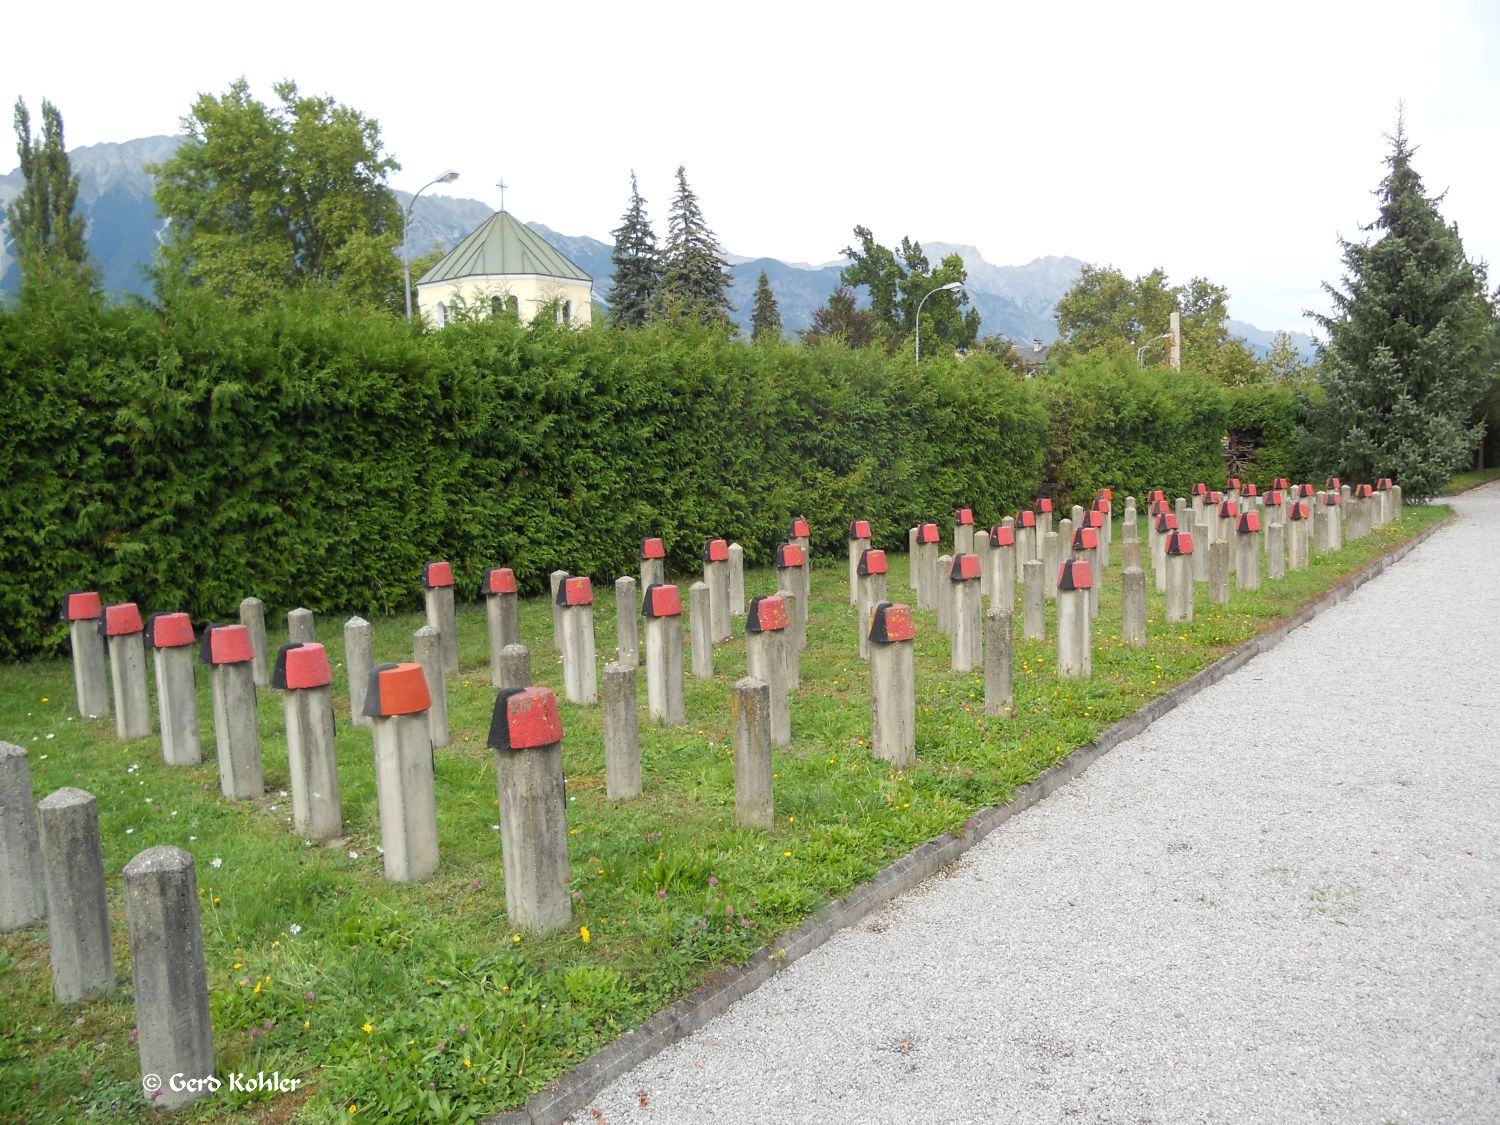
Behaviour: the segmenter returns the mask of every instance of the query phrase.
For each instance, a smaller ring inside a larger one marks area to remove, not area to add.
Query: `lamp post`
[[[955,281],[934,288],[924,295],[919,302],[916,315],[915,350],[915,362],[920,363],[920,318],[922,307],[926,300],[935,293],[941,291],[956,291],[962,289],[962,283]]]
[[[403,224],[403,253],[405,304],[406,318],[410,321],[412,317],[411,285],[408,232],[412,209],[418,196],[429,187],[439,183],[451,183],[459,177],[459,172],[450,169],[421,187],[410,199],[404,211]]]
[[[1143,366],[1143,355],[1144,351],[1157,341],[1170,338],[1172,334],[1169,332],[1153,338],[1137,348],[1137,363],[1138,367]]]

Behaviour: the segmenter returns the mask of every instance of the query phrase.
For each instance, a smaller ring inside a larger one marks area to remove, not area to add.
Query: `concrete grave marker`
[[[1235,572],[1238,589],[1245,591],[1258,591],[1260,587],[1261,523],[1259,513],[1251,511],[1240,514],[1237,524],[1235,541],[1236,561]]]
[[[1135,565],[1127,565],[1122,572],[1122,640],[1129,648],[1142,648],[1146,642],[1147,604],[1144,572],[1138,564],[1138,560],[1134,560]]]
[[[617,641],[616,656],[618,663],[634,667],[639,666],[639,623],[637,619],[637,582],[633,576],[623,576],[615,580],[615,604]]]
[[[328,656],[322,644],[290,642],[279,650],[270,686],[285,693],[283,698],[294,833],[308,840],[332,840],[342,835],[341,797],[336,757],[335,728],[331,691],[332,675]]]
[[[870,523],[866,520],[855,520],[850,523],[847,535],[848,545],[849,605],[859,608],[858,584],[858,565],[863,553],[871,547],[872,539]]]
[[[422,669],[428,685],[429,703],[427,714],[430,741],[433,748],[448,747],[451,743],[446,691],[446,680],[443,669],[442,643],[439,631],[427,624],[413,633],[413,659]]]
[[[738,543],[730,543],[728,547],[729,577],[729,605],[731,618],[743,618],[745,613],[744,548]]]
[[[145,666],[144,627],[138,607],[133,603],[118,603],[103,607],[98,626],[98,633],[104,637],[108,649],[116,730],[118,738],[129,741],[149,736],[152,728]]]
[[[485,602],[492,685],[499,687],[500,653],[507,645],[520,643],[518,585],[511,567],[487,568],[479,585],[478,594]]]
[[[985,615],[985,635],[984,650],[985,684],[984,713],[989,716],[1013,715],[1013,616],[1009,606],[990,608]]]
[[[432,743],[426,714],[431,702],[428,679],[420,665],[415,663],[381,663],[372,669],[365,702],[365,713],[371,717],[375,774],[385,879],[399,883],[420,881],[437,870],[439,863]]]
[[[1045,616],[1046,590],[1042,572],[1045,563],[1033,559],[1023,564],[1024,578],[1022,597],[1023,615],[1023,639],[1038,640],[1045,638]],[[1048,544],[1060,541],[1060,536],[1055,532],[1048,532]]]
[[[289,640],[307,643],[315,641],[315,618],[311,610],[303,607],[298,607],[288,612],[286,620]]]
[[[610,800],[624,800],[636,798],[641,795],[641,772],[636,677],[636,667],[622,662],[609,662],[604,667],[602,694],[603,698],[606,795]]]
[[[264,605],[261,599],[252,596],[242,599],[239,608],[240,623],[246,626],[250,633],[254,655],[252,664],[255,684],[259,687],[268,685],[271,665],[265,620]]]
[[[859,560],[856,577],[858,602],[857,609],[860,657],[868,660],[868,633],[871,614],[875,606],[886,600],[888,591],[888,561],[884,550],[866,549]]]
[[[1053,531],[1053,515],[1054,507],[1052,499],[1047,497],[1036,497],[1034,503],[1035,526],[1039,538]],[[1038,556],[1034,553],[1030,557],[1035,558]]]
[[[1216,539],[1209,547],[1209,599],[1211,604],[1218,605],[1229,604],[1229,571],[1230,543]]]
[[[23,747],[0,740],[0,931],[11,931],[31,927],[46,916],[45,886],[27,754]]]
[[[563,661],[566,698],[572,703],[588,705],[598,703],[592,584],[587,577],[569,577],[560,585],[555,603],[562,616]]]
[[[1101,549],[1097,530],[1089,526],[1082,526],[1075,531],[1072,547],[1073,558],[1087,563],[1091,574],[1099,573],[1098,555]],[[1098,582],[1091,582],[1086,588],[1087,592],[1088,610],[1090,621],[1098,617]]]
[[[554,649],[561,654],[564,646],[562,604],[558,599],[563,584],[570,576],[568,572],[563,570],[555,570],[549,574],[549,583]]]
[[[368,727],[371,722],[370,717],[364,713],[364,696],[368,687],[370,672],[373,665],[373,637],[371,623],[360,617],[356,616],[349,619],[343,627],[345,651],[345,668],[349,692],[351,721],[355,726]]]
[[[455,674],[459,668],[459,651],[456,627],[454,596],[454,579],[451,564],[446,561],[429,560],[424,566],[422,578],[427,624],[437,630],[441,638],[442,667],[445,675]]]
[[[788,541],[801,547],[805,555],[810,553],[810,528],[807,520],[801,516],[792,519],[788,535]]]
[[[1191,534],[1181,531],[1173,530],[1164,533],[1164,550],[1163,569],[1165,573],[1166,603],[1166,622],[1171,623],[1191,622],[1193,618],[1194,585],[1192,575],[1192,556],[1198,548]]]
[[[70,1004],[102,996],[113,990],[115,982],[96,798],[78,788],[62,788],[42,800],[37,807],[40,847],[45,877],[49,947],[54,999],[60,1004]]]
[[[991,607],[1013,610],[1014,604],[1015,564],[1016,547],[1013,527],[1002,524],[991,529],[989,537],[990,550],[985,571],[987,578],[985,592],[989,598]]]
[[[98,627],[103,610],[99,593],[90,591],[72,591],[63,598],[60,618],[69,623],[69,629],[76,702],[80,715],[90,718],[100,718],[110,714],[110,689],[107,683],[105,667],[105,642]]]
[[[748,675],[735,683],[731,698],[734,745],[735,807],[736,824],[769,830],[774,827],[774,799],[772,781],[772,747],[769,685]]]
[[[188,613],[157,613],[148,618],[147,635],[153,649],[157,690],[158,718],[161,731],[163,761],[168,765],[181,766],[194,765],[202,761],[195,676],[194,630]]]
[[[729,640],[732,632],[729,599],[729,559],[727,542],[722,539],[710,539],[705,541],[703,552],[703,582],[707,589],[709,598],[709,634],[711,643],[719,643]]]
[[[973,553],[975,533],[973,511],[969,508],[959,508],[954,511],[954,556]]]
[[[1047,535],[1052,534],[1051,523],[1050,501],[1048,501],[1047,524],[1045,529],[1039,527],[1037,514],[1025,509],[1018,511],[1015,517],[1014,530],[1016,538],[1016,561],[1017,567],[1016,578],[1024,582],[1024,562],[1038,559],[1045,560],[1039,552],[1040,545],[1045,544]]]
[[[911,609],[907,606],[885,602],[877,606],[872,614],[870,636],[872,719],[871,749],[875,756],[901,770],[915,764],[915,696],[913,644],[915,633]]]
[[[640,573],[640,587],[643,592],[653,585],[665,585],[665,554],[664,541],[658,537],[649,537],[642,540],[640,551],[641,568]]]
[[[495,751],[506,909],[512,924],[541,933],[567,929],[571,924],[571,900],[568,887],[567,810],[561,748],[563,732],[554,695],[545,686],[502,691],[496,701],[487,745]]]
[[[681,725],[685,720],[684,696],[682,606],[678,586],[657,584],[646,589],[643,601],[648,699],[648,715],[652,720],[669,725]]]
[[[532,682],[529,651],[525,645],[513,644],[505,647],[501,653],[500,682],[497,686],[502,689],[530,686]]]
[[[952,556],[945,554],[939,556],[937,561],[939,572],[943,577],[943,582],[939,589],[937,600],[936,615],[940,632],[951,639],[954,632],[954,621],[955,613],[953,584],[949,579],[954,561]]]
[[[791,622],[792,635],[799,650],[806,647],[810,588],[809,569],[805,550],[799,544],[789,543],[778,547],[775,554],[774,564],[778,574],[778,584],[795,595],[795,604]]]
[[[1310,507],[1304,502],[1296,501],[1288,508],[1288,568],[1294,571],[1306,569],[1309,563]]]
[[[209,666],[221,794],[229,800],[251,800],[261,797],[264,785],[256,707],[256,689],[253,678],[253,650],[248,631],[242,624],[210,624],[202,631],[199,654],[200,662]]]
[[[1058,585],[1057,616],[1057,673],[1060,678],[1087,678],[1091,676],[1091,630],[1089,610],[1089,592],[1094,586],[1092,570],[1088,562],[1081,559],[1070,559],[1061,564]]]
[[[951,666],[954,671],[973,671],[981,668],[983,661],[983,610],[980,587],[981,573],[977,556],[970,553],[956,555],[951,565],[950,578],[953,629],[951,635]]]
[[[750,676],[766,684],[769,692],[771,738],[774,745],[784,747],[790,744],[791,734],[786,659],[782,648],[795,642],[787,635],[790,623],[785,599],[778,595],[754,597],[751,601],[746,620],[747,662]]]
[[[709,586],[703,582],[696,582],[689,589],[690,623],[691,633],[692,669],[696,678],[712,679],[714,674],[713,633],[711,594]]]

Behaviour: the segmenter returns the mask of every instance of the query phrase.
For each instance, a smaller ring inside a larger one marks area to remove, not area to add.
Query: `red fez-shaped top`
[[[1097,498],[1093,503],[1090,510],[1096,514],[1102,515],[1112,512],[1112,498]]]
[[[1193,541],[1190,533],[1185,531],[1173,531],[1168,538],[1166,546],[1166,554],[1179,556],[1192,554],[1194,549]]]
[[[1107,487],[1098,490],[1095,497],[1096,501],[1103,501],[1107,502],[1112,501],[1113,497],[1112,489]]]
[[[905,604],[882,602],[873,611],[868,635],[868,639],[873,642],[887,644],[913,640],[915,635],[914,623],[910,606]]]
[[[1099,544],[1097,531],[1091,527],[1080,527],[1075,531],[1072,546],[1074,550],[1080,550],[1097,549]]]
[[[1279,490],[1274,489],[1267,494],[1265,500],[1266,504],[1271,507],[1280,507],[1284,502],[1285,498],[1284,493]]]
[[[861,554],[857,567],[857,573],[861,575],[882,574],[888,573],[888,562],[885,551],[880,549],[866,549]]]
[[[1169,512],[1162,512],[1157,518],[1156,527],[1157,533],[1173,532],[1177,530],[1177,521],[1174,513]]]
[[[430,708],[431,698],[425,674],[420,663],[381,663],[372,668],[363,711],[364,715],[370,717],[387,717],[420,713]]]
[[[1386,491],[1391,489],[1393,483],[1392,479],[1387,477],[1388,478],[1381,478],[1377,483],[1376,488],[1380,491]]]
[[[1371,485],[1367,484],[1361,484],[1356,487],[1355,494],[1361,498],[1369,498],[1373,496],[1373,489]]]
[[[1053,511],[1053,503],[1051,499],[1046,497],[1038,497],[1035,502],[1035,513],[1045,514]]]
[[[454,583],[451,564],[445,561],[429,561],[424,565],[423,580],[424,586],[428,588],[451,587]]]
[[[1150,492],[1148,496],[1148,501],[1165,501],[1165,494],[1163,490],[1158,489]]]
[[[1014,546],[1015,541],[1013,528],[1001,524],[991,529],[990,536],[990,545],[993,547]]]
[[[1217,491],[1213,491],[1209,493],[1208,500],[1212,505],[1219,505],[1224,499],[1223,494]]]
[[[1036,527],[1036,513],[1028,510],[1022,510],[1017,513],[1015,521],[1015,526],[1023,528],[1032,528]]]
[[[486,570],[480,586],[480,595],[484,596],[517,593],[517,585],[513,571],[509,568],[491,568]]]
[[[703,562],[728,562],[728,543],[720,537],[704,541]]]
[[[326,650],[322,644],[313,642],[292,642],[282,646],[278,652],[270,687],[281,690],[296,690],[320,687],[331,684],[331,670]]]
[[[1330,490],[1323,493],[1323,503],[1327,506],[1339,506],[1342,502],[1342,497],[1340,492],[1335,490]]]
[[[922,523],[918,529],[917,540],[918,544],[935,544],[940,542],[940,535],[936,523]]]
[[[960,553],[954,557],[950,573],[950,578],[955,581],[967,581],[980,579],[981,575],[978,556],[970,553]]]
[[[1150,502],[1148,514],[1153,518],[1171,511],[1171,507],[1163,500],[1154,500]]]
[[[972,525],[974,521],[972,509],[968,508],[960,508],[955,510],[954,519],[955,524],[962,526]]]
[[[92,620],[100,617],[102,613],[101,598],[97,592],[85,591],[71,591],[65,597],[62,603],[60,616],[62,620],[72,621],[81,620]]]
[[[1074,559],[1061,562],[1058,579],[1058,591],[1087,590],[1093,586],[1093,574],[1087,561]]]
[[[134,603],[118,603],[104,606],[99,630],[101,635],[108,637],[142,632],[144,627],[138,606]]]
[[[1251,497],[1256,497],[1259,493],[1258,486],[1252,482],[1245,485],[1243,489],[1244,495]]]
[[[1230,519],[1239,517],[1239,509],[1236,502],[1226,500],[1220,505],[1219,512],[1220,518]]]
[[[147,623],[148,640],[154,648],[183,647],[192,645],[196,641],[190,617],[186,612],[152,614]]]
[[[550,746],[562,741],[563,730],[554,693],[545,686],[504,689],[496,698],[487,745],[494,750],[520,750]]]
[[[1083,513],[1082,527],[1098,530],[1102,528],[1104,524],[1104,512],[1097,509],[1091,509]]]
[[[868,539],[872,538],[871,529],[870,524],[868,520],[855,520],[850,523],[848,534],[849,540]]]
[[[1252,511],[1248,511],[1240,515],[1237,526],[1237,532],[1241,534],[1257,533],[1261,531],[1261,525],[1259,513]]]
[[[1307,519],[1310,513],[1307,503],[1300,501],[1291,505],[1288,514],[1290,519],[1299,521]]]
[[[643,538],[640,551],[640,556],[642,560],[655,559],[661,559],[665,557],[664,542],[660,537]]]
[[[746,630],[747,634],[783,630],[789,627],[789,619],[785,599],[778,595],[763,595],[752,598],[747,615]]]
[[[789,543],[778,546],[775,557],[774,566],[782,569],[806,566],[806,556],[801,544]]]
[[[1225,491],[1233,491],[1241,488],[1241,479],[1232,477],[1227,479]]]
[[[792,520],[789,538],[810,538],[810,533],[808,521],[802,517],[797,517]]]
[[[1326,479],[1325,488],[1334,490],[1338,490],[1341,486],[1341,480],[1337,477],[1330,477]]]
[[[222,665],[248,662],[254,658],[253,647],[248,628],[241,624],[210,624],[203,630],[200,648],[200,663],[214,665]]]
[[[1206,483],[1199,482],[1194,484],[1190,491],[1192,496],[1197,496],[1201,495],[1206,496],[1209,492]]]
[[[1287,478],[1276,478],[1273,482],[1272,488],[1284,491],[1290,486]]]
[[[560,582],[556,599],[556,604],[563,607],[584,606],[593,604],[593,593],[590,579],[586,577],[568,577]]]
[[[646,590],[643,601],[643,616],[649,618],[680,616],[682,612],[680,590],[676,585],[664,584],[652,584]]]

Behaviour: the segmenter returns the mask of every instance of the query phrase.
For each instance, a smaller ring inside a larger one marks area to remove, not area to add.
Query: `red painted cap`
[[[1392,478],[1381,478],[1377,483],[1377,490],[1382,491],[1387,491],[1391,489],[1393,485]]]
[[[721,538],[713,538],[705,541],[703,556],[703,562],[728,562],[728,543]]]
[[[1244,495],[1251,497],[1259,496],[1259,491],[1257,485],[1252,482],[1245,485],[1243,489]]]
[[[423,583],[426,588],[450,587],[454,585],[451,563],[444,561],[430,561],[425,564],[423,572]]]
[[[1306,502],[1300,501],[1291,505],[1288,515],[1290,519],[1299,521],[1308,519],[1310,511]]]
[[[270,687],[281,690],[294,690],[316,688],[331,684],[331,671],[327,652],[322,644],[314,642],[292,642],[282,646],[278,652]]]
[[[936,523],[923,523],[918,527],[917,542],[921,544],[935,544],[940,542],[940,534]]]
[[[1369,498],[1373,496],[1374,490],[1370,484],[1361,484],[1355,489],[1355,494],[1361,498]]]
[[[1033,528],[1037,526],[1036,517],[1036,513],[1029,510],[1022,510],[1017,513],[1015,524],[1016,526],[1024,528]]]
[[[1087,590],[1093,586],[1092,570],[1086,560],[1065,560],[1059,568],[1058,591]]]
[[[1227,479],[1225,491],[1231,491],[1240,489],[1241,485],[1240,479],[1231,477]]]
[[[1113,493],[1112,489],[1107,487],[1097,490],[1095,500],[1109,502],[1113,500]]]
[[[775,567],[782,569],[806,566],[806,554],[800,544],[788,543],[778,546],[775,557]]]
[[[254,658],[253,646],[248,628],[240,624],[210,624],[203,630],[200,648],[200,663],[212,665],[222,665],[248,662]]]
[[[1042,514],[1053,512],[1053,503],[1051,499],[1046,497],[1040,497],[1035,500],[1035,512]]]
[[[1239,509],[1236,502],[1226,500],[1221,503],[1219,510],[1219,516],[1226,519],[1237,518],[1239,514]]]
[[[872,538],[871,527],[868,520],[856,520],[851,522],[848,533],[848,538],[852,540]]]
[[[1266,494],[1265,503],[1271,507],[1280,507],[1284,502],[1285,498],[1284,493],[1276,489],[1274,489]]]
[[[862,551],[857,567],[857,573],[861,575],[883,574],[888,573],[888,561],[884,550],[871,548]]]
[[[367,717],[388,717],[419,713],[428,710],[431,704],[431,698],[425,674],[419,663],[381,663],[372,668],[363,713]]]
[[[1194,496],[1204,495],[1205,497],[1208,493],[1208,489],[1206,483],[1200,482],[1194,484],[1189,493]]]
[[[497,695],[487,745],[493,750],[518,750],[550,746],[562,740],[563,730],[554,693],[545,686],[506,689]]]
[[[568,607],[592,605],[594,600],[591,582],[588,577],[568,577],[559,583],[556,601],[558,606]]]
[[[752,598],[747,615],[746,630],[747,634],[784,630],[790,625],[785,599],[778,595],[764,595]]]
[[[1336,490],[1340,488],[1342,483],[1339,477],[1334,476],[1327,478],[1324,488]]]
[[[1178,530],[1178,526],[1175,514],[1168,512],[1163,512],[1157,516],[1156,529],[1158,533],[1169,532],[1174,532]]]
[[[667,584],[652,584],[646,589],[643,601],[643,617],[656,618],[680,616],[682,612],[682,606],[679,588],[675,585]]]
[[[1185,531],[1174,531],[1169,536],[1166,546],[1166,554],[1179,556],[1192,554],[1194,550],[1194,544],[1190,533]]]
[[[1149,514],[1152,518],[1171,512],[1171,507],[1163,500],[1155,500],[1150,502]]]
[[[1342,497],[1340,491],[1331,490],[1323,493],[1323,503],[1327,506],[1340,506],[1342,503]]]
[[[1289,486],[1289,482],[1287,478],[1276,478],[1273,482],[1272,487],[1275,489],[1285,491]]]
[[[981,577],[981,573],[978,556],[970,553],[960,553],[954,557],[950,573],[950,578],[955,581],[967,581],[976,580]]]
[[[868,637],[870,641],[885,644],[914,640],[915,630],[911,607],[904,604],[884,602],[878,605],[872,613]]]
[[[186,612],[152,614],[147,623],[148,642],[155,648],[183,647],[192,645],[196,640],[190,617]]]
[[[990,531],[990,545],[993,547],[1014,546],[1015,541],[1013,528],[1002,525],[997,525]]]
[[[1249,511],[1242,514],[1239,518],[1236,531],[1241,534],[1257,533],[1262,530],[1259,513],[1253,511]]]
[[[1211,504],[1218,505],[1223,502],[1224,499],[1223,494],[1217,491],[1213,491],[1209,493],[1208,499]]]
[[[1102,528],[1104,524],[1104,512],[1097,509],[1091,509],[1083,514],[1083,527],[1096,530]]]
[[[968,508],[960,508],[955,511],[954,518],[955,523],[960,526],[968,526],[974,524],[974,519],[972,509]]]
[[[792,519],[791,524],[789,538],[810,538],[810,533],[808,522],[805,518],[799,517]]]
[[[665,558],[664,542],[660,537],[643,538],[640,551],[640,557],[644,560]]]
[[[1099,544],[1098,533],[1094,528],[1085,526],[1077,529],[1074,534],[1072,546],[1074,550],[1080,550],[1097,549]]]
[[[1112,512],[1112,498],[1106,497],[1101,498],[1096,498],[1090,509],[1096,514],[1103,515]]]
[[[509,568],[487,568],[480,585],[480,595],[484,596],[517,593],[517,584],[513,571]]]
[[[61,608],[60,619],[69,621],[98,619],[102,614],[101,596],[96,592],[88,591],[71,591],[64,597]]]
[[[100,628],[100,634],[108,637],[142,632],[144,627],[138,606],[134,603],[117,603],[103,607]]]

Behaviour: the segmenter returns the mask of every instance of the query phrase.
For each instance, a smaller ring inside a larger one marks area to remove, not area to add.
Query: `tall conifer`
[[[662,255],[661,272],[656,304],[660,315],[692,317],[706,324],[733,328],[728,314],[734,310],[727,297],[727,290],[733,283],[716,237],[707,226],[696,198],[685,178],[685,165],[677,169],[678,189],[671,206],[668,238]]]
[[[639,194],[635,172],[631,171],[631,198],[620,227],[613,231],[615,242],[611,257],[614,269],[612,285],[608,296],[611,324],[619,328],[642,327],[651,317],[659,280],[659,258],[655,236],[645,212],[645,202]]]
[[[17,99],[14,113],[17,147],[24,184],[20,193],[6,209],[8,233],[24,271],[40,266],[87,268],[88,259],[83,220],[76,212],[79,178],[72,173],[65,147],[61,115],[52,103],[42,100],[42,134],[40,141],[32,136],[30,115],[23,99]]]
[[[755,296],[752,317],[752,342],[777,341],[781,339],[783,326],[777,303],[765,271],[760,272]]]

